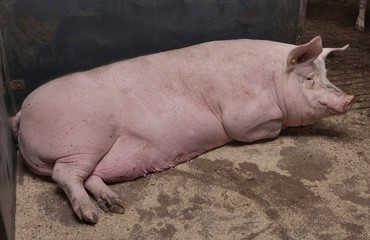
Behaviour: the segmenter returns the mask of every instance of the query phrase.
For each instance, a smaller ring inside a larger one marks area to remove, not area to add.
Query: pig
[[[354,96],[346,94],[333,85],[326,77],[325,59],[330,52],[346,50],[348,44],[342,48],[323,48],[320,36],[301,46],[270,41],[241,39],[235,40],[213,41],[175,50],[139,57],[114,63],[87,71],[75,73],[55,79],[36,89],[25,99],[19,112],[14,118],[12,126],[18,142],[19,150],[27,165],[34,173],[49,176],[64,190],[76,215],[81,221],[95,224],[98,220],[98,211],[87,192],[91,193],[104,212],[124,213],[124,199],[105,184],[133,180],[151,173],[171,168],[231,141],[253,142],[262,139],[276,138],[283,129],[292,126],[303,126],[312,124],[323,118],[344,113],[350,109]]]
[[[364,31],[365,29],[365,16],[367,4],[367,0],[359,0],[359,11],[355,27],[358,31]]]

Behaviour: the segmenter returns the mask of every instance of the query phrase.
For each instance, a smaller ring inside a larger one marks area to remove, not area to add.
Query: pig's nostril
[[[357,97],[353,95],[352,95],[348,101],[347,104],[351,104],[351,103],[355,102]]]
[[[348,99],[344,106],[343,111],[344,109],[344,112],[348,111],[351,107],[352,103],[356,100],[356,97],[353,95],[351,95]]]
[[[351,106],[354,101],[355,103],[356,97],[357,96],[351,95],[348,99],[345,104],[345,107],[350,107]]]

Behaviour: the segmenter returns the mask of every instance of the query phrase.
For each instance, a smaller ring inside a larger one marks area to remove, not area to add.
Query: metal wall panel
[[[9,240],[14,239],[15,221],[15,166],[16,164],[14,150],[11,139],[11,134],[8,122],[8,113],[7,108],[5,102],[6,97],[8,100],[8,95],[7,95],[3,85],[4,81],[4,73],[2,57],[1,57],[3,52],[0,46],[0,239]],[[6,101],[9,103],[10,101]]]

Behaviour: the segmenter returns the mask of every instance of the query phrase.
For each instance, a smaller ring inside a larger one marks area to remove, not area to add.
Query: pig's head
[[[316,37],[307,44],[295,47],[288,55],[286,69],[286,78],[282,87],[285,115],[284,126],[300,126],[312,124],[318,120],[329,116],[342,114],[348,111],[354,99],[354,96],[346,94],[331,83],[326,76],[325,59],[330,52],[337,51],[344,51],[348,46],[341,48],[322,48],[322,42],[320,37]]]

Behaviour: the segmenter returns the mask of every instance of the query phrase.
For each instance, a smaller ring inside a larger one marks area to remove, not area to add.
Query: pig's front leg
[[[242,104],[246,102],[241,101],[241,104],[231,104],[223,108],[222,113],[222,122],[225,130],[228,136],[233,139],[238,141],[247,142],[251,142],[263,139],[274,138],[278,136],[282,128],[282,123],[283,117],[281,111],[277,110],[280,108],[274,108],[269,106],[257,105],[251,105],[247,106]]]

